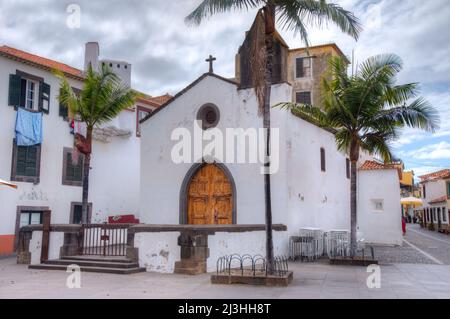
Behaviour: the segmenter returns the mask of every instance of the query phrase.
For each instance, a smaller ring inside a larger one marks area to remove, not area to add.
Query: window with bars
[[[12,165],[11,180],[21,182],[39,183],[40,171],[40,165],[41,147],[40,145],[28,146],[17,146],[15,139],[13,142],[13,152]]]
[[[63,185],[74,186],[82,186],[83,173],[84,157],[82,154],[78,154],[78,156],[75,156],[74,150],[70,148],[64,148],[63,155],[63,164],[62,183]]]
[[[296,103],[301,104],[310,105],[312,104],[311,93],[310,91],[306,91],[302,92],[296,92]]]

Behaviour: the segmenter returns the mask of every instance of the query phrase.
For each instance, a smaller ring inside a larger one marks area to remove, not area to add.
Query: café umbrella
[[[413,197],[408,197],[406,198],[402,198],[401,200],[401,204],[405,206],[412,206],[416,207],[421,206],[423,205],[423,201],[421,199]]]

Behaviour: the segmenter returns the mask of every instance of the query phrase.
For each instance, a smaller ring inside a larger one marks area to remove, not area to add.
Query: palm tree
[[[399,137],[400,130],[405,127],[409,127],[434,132],[439,126],[439,114],[428,102],[418,95],[418,83],[410,83],[396,86],[396,77],[402,68],[402,61],[398,56],[391,54],[373,56],[366,60],[352,76],[347,74],[347,64],[342,57],[334,57],[330,59],[329,75],[322,78],[322,108],[315,106],[287,103],[280,104],[281,107],[291,110],[293,114],[313,122],[322,127],[334,128],[337,148],[349,155],[351,166],[351,257],[355,257],[357,245],[356,233],[357,221],[357,163],[361,150],[381,157],[385,163],[392,163],[392,151],[389,144]]]
[[[92,140],[94,127],[107,123],[119,115],[119,113],[125,109],[134,105],[137,94],[128,87],[123,85],[119,77],[106,66],[104,64],[99,73],[95,72],[90,65],[87,73],[83,88],[78,94],[75,94],[65,76],[61,73],[55,72],[56,75],[62,80],[60,90],[59,100],[62,105],[66,105],[69,109],[71,116],[75,117],[86,124],[86,136],[76,135],[76,141],[75,145],[80,153],[84,154],[82,202],[82,223],[88,223],[88,202],[90,165],[92,149]]]
[[[358,19],[350,12],[335,4],[329,3],[324,0],[203,0],[197,8],[186,18],[186,22],[198,25],[206,18],[215,14],[235,10],[241,10],[258,9],[258,13],[264,18],[264,26],[261,31],[261,44],[252,44],[259,48],[253,52],[251,64],[253,81],[258,99],[260,112],[263,116],[263,126],[266,132],[265,149],[265,172],[264,176],[265,198],[266,244],[266,255],[268,272],[272,274],[274,259],[273,252],[270,177],[270,107],[272,72],[272,62],[274,54],[273,37],[276,31],[275,19],[278,13],[278,21],[282,28],[300,33],[301,39],[309,46],[308,34],[305,23],[320,26],[324,23],[330,21],[337,25],[342,31],[357,39],[361,29]]]

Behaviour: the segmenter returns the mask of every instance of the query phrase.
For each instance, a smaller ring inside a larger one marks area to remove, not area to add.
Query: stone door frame
[[[193,178],[197,173],[200,170],[207,165],[214,165],[221,169],[224,173],[228,179],[231,185],[232,191],[232,224],[237,224],[237,194],[235,182],[233,177],[231,173],[227,167],[223,164],[218,162],[210,163],[203,162],[194,164],[188,171],[183,181],[181,186],[179,204],[180,202],[179,215],[179,221],[180,225],[184,225],[188,224],[188,192],[190,184]]]

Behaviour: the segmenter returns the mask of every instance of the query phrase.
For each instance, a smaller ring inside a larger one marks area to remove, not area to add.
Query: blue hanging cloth
[[[17,112],[15,133],[16,131],[16,142],[18,146],[30,146],[40,144],[42,143],[42,114],[40,111],[39,113],[31,112],[23,108],[19,107]]]

